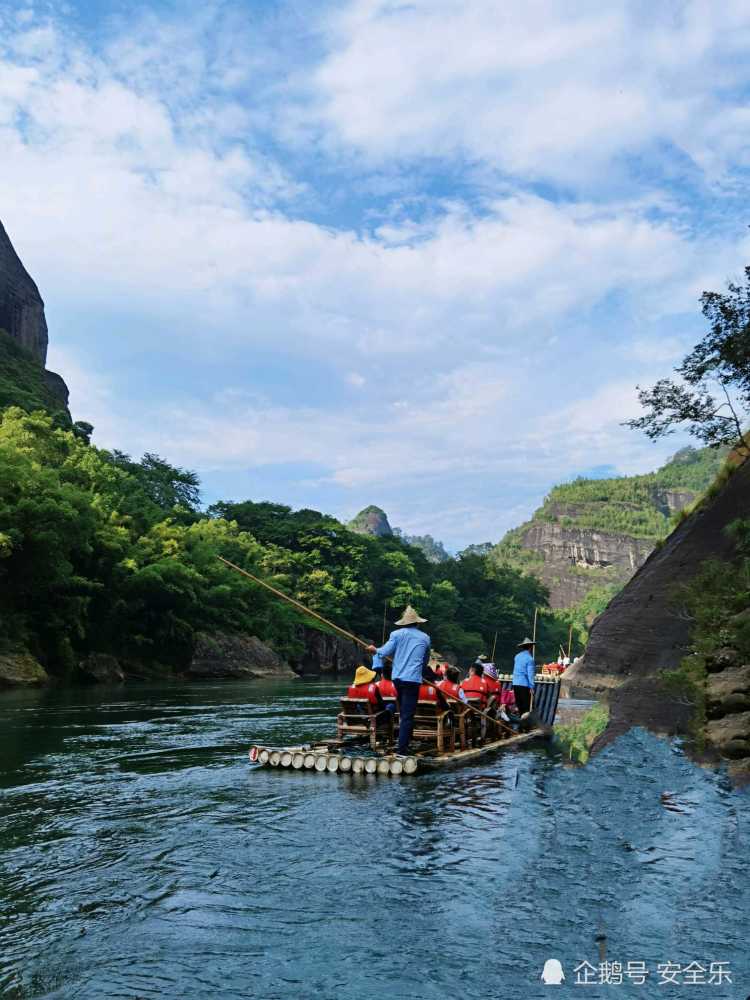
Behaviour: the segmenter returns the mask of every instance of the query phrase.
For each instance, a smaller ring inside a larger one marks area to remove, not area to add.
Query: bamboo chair
[[[474,723],[473,721],[474,715],[466,705],[451,701],[450,706],[454,721],[455,737],[461,750],[469,749],[472,745],[472,735]]]
[[[337,717],[337,739],[342,739],[346,736],[367,736],[371,750],[376,748],[379,734],[385,733],[389,742],[393,743],[393,714],[372,704],[368,698],[354,698],[342,697],[340,700],[341,710]]]
[[[453,720],[452,713],[446,701],[438,691],[438,697],[436,701],[428,700],[418,700],[414,718],[413,738],[424,739],[435,743],[439,753],[455,750],[455,727],[451,724]]]
[[[468,742],[473,746],[481,746],[485,739],[487,726],[487,720],[473,712],[469,712],[466,717],[465,722]],[[483,712],[484,710],[484,698],[480,695],[473,695],[469,692],[465,692],[467,701],[467,704]]]

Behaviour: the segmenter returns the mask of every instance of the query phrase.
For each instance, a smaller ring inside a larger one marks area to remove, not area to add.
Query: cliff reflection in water
[[[700,769],[659,740],[636,730],[582,770],[572,770],[544,750],[513,754],[455,772],[402,780],[251,770],[244,755],[250,739],[277,744],[323,735],[330,730],[337,688],[329,683],[274,685],[219,685],[13,694],[0,700],[0,907],[0,993],[13,997],[253,997],[432,998],[469,995],[510,999],[546,996],[540,977],[546,959],[559,958],[573,987],[572,969],[582,960],[598,961],[593,937],[601,919],[612,959],[646,961],[655,979],[641,987],[589,987],[587,996],[664,996],[654,976],[658,962],[729,961],[735,985],[692,988],[695,995],[744,998],[750,991],[744,929],[749,882],[748,794],[731,790],[720,774]],[[669,791],[681,810],[665,809],[662,792]]]

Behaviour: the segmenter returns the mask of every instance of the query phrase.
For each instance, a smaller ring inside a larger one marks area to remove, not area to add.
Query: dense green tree
[[[434,616],[432,629],[435,643],[441,650],[449,649],[458,654],[463,661],[472,659],[481,653],[490,654],[497,631],[496,659],[507,667],[517,651],[517,644],[532,627],[535,607],[547,607],[548,593],[542,584],[532,576],[524,576],[512,568],[496,565],[481,555],[469,554],[439,566],[438,573],[443,582],[450,582],[456,596],[453,616],[446,620]]]
[[[644,431],[651,439],[658,439],[685,424],[691,434],[708,445],[732,445],[748,453],[743,434],[750,412],[750,267],[746,267],[744,286],[729,282],[726,293],[704,292],[701,299],[703,314],[709,325],[709,330],[675,370],[678,379],[664,378],[648,389],[639,389],[639,399],[647,411],[642,417],[627,422],[627,426]]]
[[[146,496],[162,510],[173,512],[177,507],[193,512],[197,512],[200,502],[200,482],[196,472],[173,466],[156,454],[146,453],[139,462],[133,462],[130,456],[115,450],[111,456],[114,464],[123,469],[140,484]]]
[[[93,468],[88,447],[73,434],[55,428],[52,417],[37,412],[29,416],[17,408],[9,408],[3,416],[0,426],[0,597],[5,638],[25,642],[45,660],[56,660],[68,669],[69,649],[85,637],[90,600],[102,586],[99,570],[103,561],[121,552],[125,539],[116,518],[112,518],[103,497],[90,489]]]

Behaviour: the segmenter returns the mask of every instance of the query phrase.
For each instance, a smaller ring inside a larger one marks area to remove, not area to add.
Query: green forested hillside
[[[554,488],[533,517],[543,520],[559,520],[561,524],[574,524],[578,527],[626,534],[638,538],[662,539],[670,528],[670,510],[664,495],[668,492],[699,494],[706,490],[718,473],[726,454],[726,449],[696,448],[687,447],[678,452],[660,470],[641,476],[625,476],[615,479],[577,479]],[[568,512],[562,508],[575,508]]]
[[[657,543],[671,531],[681,510],[690,505],[714,481],[725,459],[726,449],[686,447],[677,452],[668,463],[655,472],[643,475],[605,479],[579,479],[554,487],[530,521],[511,531],[491,550],[488,558],[497,565],[509,567],[543,580],[551,590],[555,606],[564,609],[563,615],[582,627],[604,608]],[[552,534],[537,530],[546,525],[553,529]]]
[[[69,423],[68,415],[61,403],[45,384],[43,370],[37,361],[26,353],[21,346],[4,331],[0,329],[0,410],[11,405],[16,405],[29,412],[36,410],[44,410],[58,416],[58,422]]]
[[[579,479],[555,487],[534,515],[536,519],[558,521],[562,524],[656,540],[665,536],[670,529],[671,516],[664,495],[666,491],[696,495],[704,491],[718,474],[726,454],[726,449],[686,447],[677,452],[667,464],[655,472],[644,475],[606,479]]]
[[[297,613],[226,568],[215,558],[219,554],[269,580],[320,612],[365,637],[380,640],[384,607],[390,624],[406,602],[414,602],[429,619],[434,645],[467,658],[490,646],[497,628],[499,653],[510,655],[522,632],[528,631],[535,606],[547,600],[542,584],[475,554],[437,566],[395,537],[380,538],[356,534],[331,517],[309,510],[295,511],[274,503],[220,503],[204,514],[198,508],[198,478],[151,454],[136,462],[125,455],[96,449],[77,433],[57,426],[53,415],[10,407],[0,417],[0,644],[29,649],[50,671],[60,676],[75,675],[77,662],[90,652],[106,652],[150,670],[181,670],[189,664],[197,632],[226,631],[257,635],[285,655],[301,653]]]
[[[534,514],[533,520],[559,524],[563,526],[620,534],[656,541],[664,537],[671,529],[674,517],[669,508],[667,493],[676,494],[674,498],[689,503],[711,484],[720,470],[726,456],[726,449],[696,449],[688,446],[677,452],[668,463],[655,472],[637,476],[602,479],[581,478],[554,487]],[[531,521],[507,533],[491,552],[492,560],[528,571],[543,561],[543,553],[521,547],[521,541]]]

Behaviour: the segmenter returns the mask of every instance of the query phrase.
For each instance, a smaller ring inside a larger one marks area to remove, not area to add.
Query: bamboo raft
[[[249,751],[249,762],[257,766],[324,774],[388,776],[412,775],[421,771],[430,771],[472,763],[492,754],[520,747],[535,740],[548,738],[551,734],[560,693],[560,679],[547,675],[536,675],[535,702],[533,714],[533,728],[484,742],[480,745],[440,753],[435,745],[423,744],[412,754],[404,758],[398,757],[386,748],[377,746],[371,749],[367,737],[337,738],[300,746],[276,747],[253,745]],[[505,687],[511,684],[511,675],[501,675],[499,679]],[[361,750],[370,750],[362,755]]]

